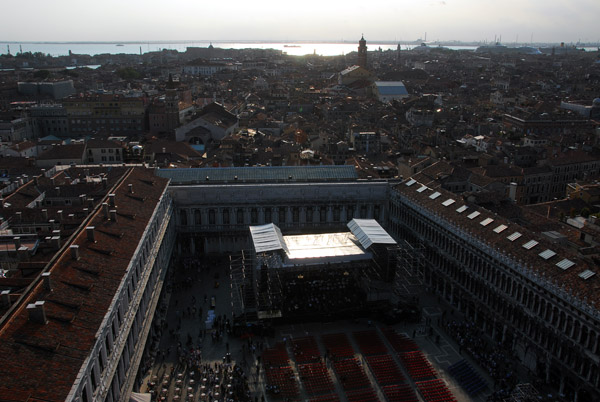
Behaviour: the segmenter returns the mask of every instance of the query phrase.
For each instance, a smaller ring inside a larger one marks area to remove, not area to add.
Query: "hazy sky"
[[[80,41],[231,40],[357,40],[363,32],[367,41],[386,40],[410,41],[424,37],[426,31],[428,40],[490,41],[501,36],[504,43],[528,43],[532,37],[535,42],[556,42],[599,41],[600,0],[366,0],[362,1],[306,0],[295,1],[239,0],[218,1],[190,0],[42,0],[16,1],[4,0],[1,7],[3,17],[0,26],[0,41]]]

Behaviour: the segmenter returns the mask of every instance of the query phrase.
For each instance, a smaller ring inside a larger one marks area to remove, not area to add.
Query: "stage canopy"
[[[284,240],[288,249],[283,265],[285,266],[333,263],[338,263],[369,259],[373,256],[364,250],[356,238],[352,233],[347,232],[343,233],[331,233],[284,236]]]
[[[373,244],[396,244],[395,240],[373,219],[353,219],[348,225],[351,232],[296,235],[283,236],[279,228],[274,223],[258,226],[249,226],[254,247],[256,253],[270,255],[270,259],[275,258],[275,263],[271,262],[273,267],[288,267],[298,265],[308,265],[332,263],[339,263],[371,259],[372,255],[367,249]],[[273,252],[283,250],[283,254]]]
[[[250,226],[250,230],[254,246],[256,253],[279,250],[284,250],[287,254],[288,250],[283,238],[282,233],[278,227],[272,223],[259,226]]]
[[[372,219],[354,219],[349,222],[347,226],[360,242],[364,249],[368,249],[373,244],[397,244],[395,240],[382,228],[376,220]]]

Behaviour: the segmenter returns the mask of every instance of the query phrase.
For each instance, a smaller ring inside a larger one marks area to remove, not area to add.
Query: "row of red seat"
[[[337,377],[345,391],[363,388],[370,388],[370,381],[366,375],[362,366],[356,358],[352,358],[335,361],[334,366]]]
[[[379,402],[379,399],[373,389],[369,388],[370,389],[366,389],[357,391],[347,392],[346,394],[349,402]]]
[[[318,361],[320,361],[321,354],[317,343],[314,337],[311,336],[295,339],[292,342],[294,356],[296,363],[301,364]]]
[[[326,395],[310,399],[309,402],[340,402],[340,400],[338,396],[337,395],[333,395],[329,394],[331,395]]]
[[[327,392],[329,393],[334,391],[334,385],[332,381],[327,368],[324,363],[320,362],[315,363],[301,364],[297,366],[297,367],[301,380],[308,394],[313,395],[319,394]]]
[[[367,356],[374,355],[386,355],[388,352],[388,350],[375,330],[367,330],[365,331],[359,331],[353,332],[353,335],[356,340],[359,347],[362,353]]]
[[[268,391],[282,398],[295,398],[299,396],[299,388],[293,371],[290,366],[285,366],[283,367],[270,367],[265,369],[265,373]]]
[[[289,359],[285,344],[282,342],[277,342],[273,347],[266,349],[262,352],[262,362],[265,367],[274,366],[285,366],[289,365]]]
[[[415,341],[402,334],[398,334],[394,329],[390,328],[382,329],[384,335],[390,343],[396,353],[400,353],[419,350],[419,348]]]
[[[400,369],[392,357],[388,355],[382,356],[370,356],[366,357],[367,362],[375,378],[380,385],[398,384],[404,382],[405,378]]]
[[[437,377],[437,374],[435,370],[421,351],[413,351],[413,352],[400,353],[400,358],[403,364],[411,378],[416,381],[419,380],[423,380]]]
[[[417,387],[419,391],[425,402],[456,402],[456,400],[446,385],[442,380],[438,379],[433,380],[416,382]]]
[[[327,334],[322,336],[323,343],[333,358],[345,358],[354,357],[354,351],[345,333],[337,333],[335,334]]]
[[[417,396],[411,386],[407,384],[403,384],[399,385],[388,385],[381,388],[388,402],[418,402]]]

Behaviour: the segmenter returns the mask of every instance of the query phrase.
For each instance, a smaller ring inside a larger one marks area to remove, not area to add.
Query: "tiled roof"
[[[115,222],[107,220],[99,208],[87,224],[96,228],[96,243],[89,243],[84,229],[75,235],[73,244],[79,245],[80,259],[72,259],[67,246],[47,270],[51,273],[53,292],[47,291],[42,281],[38,281],[19,304],[3,318],[0,330],[0,353],[3,363],[0,369],[0,400],[23,401],[33,400],[64,401],[69,393],[78,373],[95,342],[97,333],[142,235],[162,194],[166,190],[167,180],[153,176],[152,171],[136,167],[124,175],[124,179],[114,191],[116,204],[120,219]],[[48,323],[40,324],[29,321],[26,304],[44,300]],[[128,197],[128,184],[133,184],[135,195],[144,200],[138,202]],[[120,233],[119,237],[104,234],[116,231]],[[94,250],[106,250],[105,254]]]
[[[421,189],[422,185],[418,182],[411,186],[406,186],[403,182],[395,187],[397,191],[422,207],[430,211],[462,231],[473,236],[532,272],[540,283],[553,284],[571,294],[576,298],[589,304],[600,305],[600,294],[595,290],[599,285],[598,276],[590,276],[586,274],[587,279],[578,276],[589,269],[593,272],[599,270],[589,265],[587,261],[577,256],[573,251],[536,234],[481,207],[476,208],[479,214],[476,219],[470,218],[474,213],[463,213],[465,209],[448,208],[443,205],[444,201],[450,198],[457,198],[454,194],[438,188],[434,190],[428,189],[420,193],[416,190]],[[433,191],[442,192],[441,196],[434,199],[429,198]],[[479,223],[492,218],[495,224],[483,225]],[[463,205],[463,202],[457,201],[457,205]]]
[[[328,181],[356,180],[358,176],[354,166],[337,166],[289,166],[267,167],[239,167],[217,168],[175,169],[160,169],[157,173],[158,176],[171,179],[174,184],[192,183],[197,182],[201,183],[220,182],[235,182],[237,177],[237,182],[260,182],[303,181],[315,180]]]

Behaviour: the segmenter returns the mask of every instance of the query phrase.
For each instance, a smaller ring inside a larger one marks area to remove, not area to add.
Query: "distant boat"
[[[125,46],[122,44],[116,44],[116,46]]]
[[[287,45],[287,44],[283,46],[286,48],[299,48],[302,46],[298,45]]]

